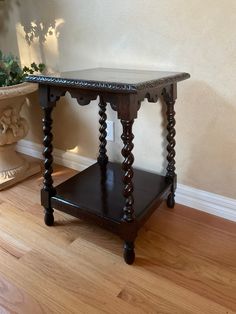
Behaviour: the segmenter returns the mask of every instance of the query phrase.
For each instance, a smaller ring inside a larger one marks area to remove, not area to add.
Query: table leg
[[[129,121],[121,120],[123,131],[121,138],[122,138],[124,145],[123,149],[122,150],[122,155],[124,158],[124,160],[122,164],[122,168],[124,172],[123,182],[124,184],[123,196],[125,197],[125,205],[123,211],[123,220],[127,222],[132,222],[134,219],[134,212],[133,205],[134,201],[133,194],[133,184],[132,180],[133,176],[133,168],[132,166],[134,161],[134,157],[132,153],[132,150],[134,146],[134,144],[132,143],[134,136],[132,132],[132,127],[134,120]]]
[[[167,107],[167,132],[168,130],[167,139],[168,143],[167,148],[167,159],[168,163],[167,168],[166,178],[172,182],[172,186],[171,191],[167,199],[167,204],[169,208],[173,208],[175,204],[176,177],[177,178],[175,171],[175,154],[176,156],[175,148],[176,140],[175,142],[175,137],[176,133],[175,128],[176,121],[175,120],[175,112],[174,108],[175,102],[175,98],[171,92],[170,94],[169,94],[164,97]]]
[[[52,166],[53,160],[52,151],[53,153],[53,148],[52,143],[53,135],[51,131],[52,127],[52,120],[51,116],[53,108],[53,106],[43,108],[44,112],[43,125],[44,138],[43,142],[44,146],[44,153],[43,151],[44,159],[44,169],[45,167],[44,176],[43,187],[41,197],[43,207],[44,205],[45,213],[44,220],[46,225],[52,226],[54,222],[53,209],[51,206],[51,196],[55,195],[55,190],[53,186],[53,181],[52,176],[53,170]]]
[[[100,126],[99,130],[100,134],[99,138],[100,142],[99,151],[99,155],[97,159],[99,164],[102,165],[106,165],[108,161],[108,159],[106,147],[107,142],[106,139],[107,134],[106,130],[107,126],[106,122],[107,118],[106,111],[106,107],[107,105],[102,96],[100,96],[100,101],[99,105],[100,109],[99,112],[100,118],[99,120]]]
[[[123,221],[126,223],[133,223],[135,219],[133,204],[134,204],[133,189],[133,184],[132,180],[133,176],[133,169],[132,165],[134,161],[134,157],[132,151],[134,144],[132,143],[134,136],[132,132],[132,127],[134,120],[129,121],[121,120],[121,123],[123,128],[123,132],[121,137],[123,141],[124,145],[122,152],[122,156],[125,158],[122,164],[122,168],[124,172],[123,181],[124,187],[123,191],[123,195],[125,199],[125,205],[123,209]],[[135,257],[134,247],[134,243],[133,239],[126,239],[124,246],[124,258],[127,264],[133,264]]]
[[[125,241],[124,246],[124,256],[123,254],[125,262],[130,265],[133,264],[133,263],[135,259],[134,242],[132,241]]]

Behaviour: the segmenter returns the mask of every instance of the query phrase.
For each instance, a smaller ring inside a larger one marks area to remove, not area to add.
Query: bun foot
[[[134,263],[135,258],[134,243],[132,242],[125,242],[124,247],[124,256],[123,254],[125,262],[130,265]]]
[[[47,226],[52,226],[54,223],[54,217],[52,213],[45,213],[44,217],[44,221]]]
[[[168,195],[167,202],[167,206],[170,208],[174,208],[175,204],[175,197],[174,193],[172,193]]]

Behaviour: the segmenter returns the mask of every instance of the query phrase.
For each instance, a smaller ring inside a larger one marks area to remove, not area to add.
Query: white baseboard
[[[182,184],[178,184],[176,194],[176,202],[180,204],[200,210],[232,221],[236,221],[236,199],[225,197],[221,195],[208,192],[191,187]]]
[[[176,195],[176,202],[183,205],[187,206],[221,217],[232,221],[236,221],[236,199],[229,198],[216,194],[208,192],[184,185],[178,184]],[[84,170],[95,162],[95,160],[85,157],[79,155],[75,153],[70,152],[66,152],[55,148],[53,154],[55,163],[80,171]],[[43,148],[42,145],[38,144],[25,140],[20,140],[17,145],[17,151],[36,158],[43,159],[42,152]]]
[[[62,165],[76,170],[81,171],[85,169],[91,165],[95,163],[95,160],[84,157],[79,155],[75,153],[62,151],[62,150],[54,148],[53,153],[54,162],[60,165]],[[19,141],[16,148],[18,152],[31,156],[36,158],[43,159],[42,150],[43,152],[43,147],[42,145],[25,140],[20,140],[22,141]]]

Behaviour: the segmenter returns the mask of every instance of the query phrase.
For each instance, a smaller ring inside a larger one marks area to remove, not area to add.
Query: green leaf
[[[32,68],[36,71],[37,71],[37,66],[35,62],[34,61],[31,65]]]
[[[4,55],[0,49],[0,87],[3,86],[8,86],[16,84],[23,82],[26,76],[35,72],[39,72],[42,73],[42,71],[47,67],[42,63],[41,63],[37,65],[35,62],[31,63],[30,67],[24,66],[23,69],[20,65],[18,58],[12,54],[11,53]]]
[[[1,87],[6,85],[7,78],[7,74],[2,72],[0,72],[0,85]]]
[[[45,64],[40,63],[39,66],[39,72],[42,73],[45,69],[46,68]]]

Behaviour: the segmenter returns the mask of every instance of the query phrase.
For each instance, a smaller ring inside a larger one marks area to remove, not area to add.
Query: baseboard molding
[[[236,199],[229,198],[216,194],[208,192],[184,185],[178,184],[176,195],[176,202],[180,204],[194,208],[232,221],[236,221]],[[53,154],[55,163],[80,171],[84,170],[95,162],[95,160],[85,157],[79,155],[75,153],[70,152],[66,152],[55,148]],[[17,145],[17,151],[27,155],[41,159],[43,159],[42,152],[43,147],[39,144],[34,143],[26,140],[20,140]]]
[[[54,148],[53,153],[54,162],[60,165],[62,165],[76,170],[81,171],[85,169],[91,165],[95,163],[95,161],[86,157],[81,156],[75,153],[70,152],[66,152],[59,149],[55,149]],[[43,159],[42,150],[43,152],[43,147],[42,145],[25,140],[22,140],[18,142],[16,149],[19,152],[36,158]]]
[[[236,221],[236,199],[228,198],[221,195],[216,194],[197,189],[195,188],[180,184],[178,186],[176,193],[176,202],[180,204],[200,210],[232,221]]]

